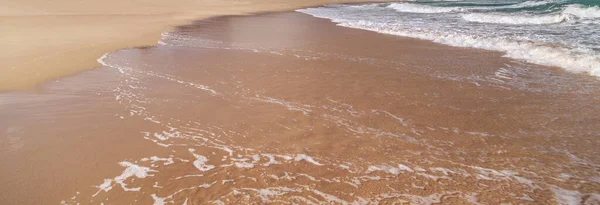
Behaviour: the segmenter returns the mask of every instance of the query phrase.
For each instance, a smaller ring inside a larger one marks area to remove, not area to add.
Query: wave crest
[[[553,24],[557,23],[566,22],[572,18],[568,15],[564,15],[560,14],[554,15],[527,16],[527,15],[522,16],[516,15],[510,15],[491,13],[472,13],[468,14],[463,14],[462,17],[464,20],[472,22],[486,23],[505,24],[514,24],[518,25],[535,24]]]
[[[410,13],[445,13],[459,11],[465,10],[463,8],[459,7],[436,7],[432,6],[415,4],[407,3],[393,3],[388,6],[387,7],[395,10],[399,12]]]
[[[585,7],[576,3],[575,5],[569,5],[559,13],[552,14],[538,15],[514,14],[486,13],[473,13],[463,14],[462,17],[465,21],[484,23],[507,24],[525,25],[548,24],[563,23],[575,19],[591,19],[600,18],[600,7]]]
[[[482,37],[454,34],[444,34],[435,32],[413,31],[394,28],[387,24],[384,24],[360,20],[362,21],[347,21],[338,23],[339,26],[368,30],[386,34],[417,38],[453,46],[477,48],[505,52],[507,57],[541,65],[561,67],[568,71],[576,73],[587,73],[590,75],[600,77],[600,57],[596,55],[558,46],[553,46],[545,45],[533,42],[511,40],[497,37]]]
[[[585,7],[581,5],[575,4],[577,5],[570,5],[565,8],[562,13],[575,16],[579,18],[586,19],[600,18],[600,7],[595,6],[593,7]]]
[[[516,4],[504,6],[499,6],[495,7],[491,6],[459,7],[445,7],[433,6],[411,3],[392,3],[386,7],[391,8],[399,12],[408,13],[438,13],[461,12],[473,10],[486,10],[509,9],[507,8],[514,9],[534,7],[555,3],[558,1],[554,0],[536,1],[532,0],[531,1],[527,1]]]
[[[557,1],[555,0],[547,0],[545,1],[527,1],[509,6],[505,7],[508,8],[524,8],[535,7],[550,4],[557,3]]]

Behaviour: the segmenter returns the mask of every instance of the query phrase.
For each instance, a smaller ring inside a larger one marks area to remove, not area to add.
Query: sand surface
[[[0,201],[10,204],[209,204],[352,204],[581,204],[597,204],[600,200],[599,158],[600,82],[585,76],[503,58],[502,53],[446,46],[424,41],[335,26],[330,21],[295,12],[253,15],[210,18],[166,32],[157,46],[125,49],[101,57],[102,67],[42,85],[38,93],[14,92],[0,94]]]
[[[174,26],[185,24],[197,19],[226,14],[244,14],[256,12],[284,10],[332,3],[351,2],[358,2],[362,0],[347,0],[343,1],[333,0],[258,0],[254,1],[226,0],[222,1],[206,0],[147,1],[143,0],[121,1],[116,0],[102,1],[85,0],[81,1],[66,0],[48,1],[26,0],[21,1],[4,0],[0,2],[0,28],[3,36],[0,40],[0,60],[3,64],[0,68],[0,91],[33,88],[41,83],[100,66],[95,60],[105,53],[123,48],[150,45],[155,45],[161,33],[170,30]]]

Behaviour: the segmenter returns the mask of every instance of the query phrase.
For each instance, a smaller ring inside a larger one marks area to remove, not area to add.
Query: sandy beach
[[[186,24],[198,19],[221,15],[233,15],[269,11],[278,11],[333,3],[352,2],[361,2],[350,0],[344,1],[324,0],[290,1],[285,0],[249,1],[230,0],[226,1],[192,1],[188,0],[166,1],[76,1],[69,0],[51,1],[39,1],[31,0],[17,1],[3,0],[0,4],[0,29],[4,32],[0,44],[3,48],[0,52],[0,59],[3,63],[0,73],[0,91],[31,89],[42,83],[90,69],[98,67],[96,59],[106,53],[124,48],[151,45],[155,45],[160,38],[160,33],[171,30],[175,26]]]
[[[566,72],[559,68],[541,66],[508,59],[499,52],[447,46],[426,41],[337,26],[328,20],[292,11],[242,16],[222,16],[200,20],[165,31],[172,23],[156,16],[155,21],[165,23],[148,31],[148,40],[125,41],[108,45],[108,50],[124,45],[159,45],[123,49],[103,55],[98,61],[102,66],[43,84],[34,92],[8,92],[0,95],[0,145],[1,179],[0,200],[8,204],[433,204],[592,204],[600,202],[598,117],[600,113],[600,82],[588,76]],[[288,5],[274,4],[269,9],[285,9]]]

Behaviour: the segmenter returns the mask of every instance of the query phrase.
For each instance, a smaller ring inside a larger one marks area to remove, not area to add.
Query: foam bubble
[[[214,169],[215,167],[214,165],[210,165],[206,164],[208,162],[208,158],[205,157],[205,156],[194,153],[196,149],[190,148],[189,151],[196,159],[193,163],[195,167],[199,170],[204,172],[207,171]]]
[[[318,166],[322,166],[324,165],[316,161],[310,156],[303,154],[299,154],[293,159],[296,161],[305,161],[313,164]]]
[[[169,165],[174,163],[174,162],[173,158],[161,158],[156,156],[152,156],[149,158],[142,158],[141,161],[149,161],[154,164],[155,163],[160,161],[164,161],[163,165]]]
[[[400,170],[404,171],[413,172],[414,172],[414,170],[407,166],[402,164],[399,164],[398,166]]]
[[[136,164],[127,161],[123,161],[118,163],[126,169],[118,176],[112,179],[105,179],[102,185],[96,186],[99,190],[92,196],[94,197],[102,191],[106,192],[111,191],[113,187],[112,183],[118,184],[122,187],[124,191],[140,191],[141,187],[132,188],[128,188],[125,182],[128,178],[132,177],[141,178],[145,178],[149,176],[154,176],[150,172],[157,172],[157,171],[147,167],[140,166]]]
[[[157,196],[156,194],[152,194],[151,197],[152,197],[154,201],[153,205],[164,205],[165,203],[166,198],[162,198]]]

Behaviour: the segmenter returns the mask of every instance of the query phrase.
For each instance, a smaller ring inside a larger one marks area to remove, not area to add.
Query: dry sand
[[[243,14],[265,11],[277,11],[332,3],[353,2],[364,2],[364,0],[252,0],[245,1],[235,0],[185,0],[157,1],[135,0],[129,1],[109,0],[105,1],[85,0],[81,1],[69,0],[46,1],[32,0],[1,0],[0,5],[0,30],[2,34],[0,41],[0,60],[3,64],[0,68],[0,91],[31,88],[43,82],[99,66],[96,59],[105,53],[123,48],[156,44],[162,32],[170,30],[173,26],[185,24],[197,19],[220,15]]]

